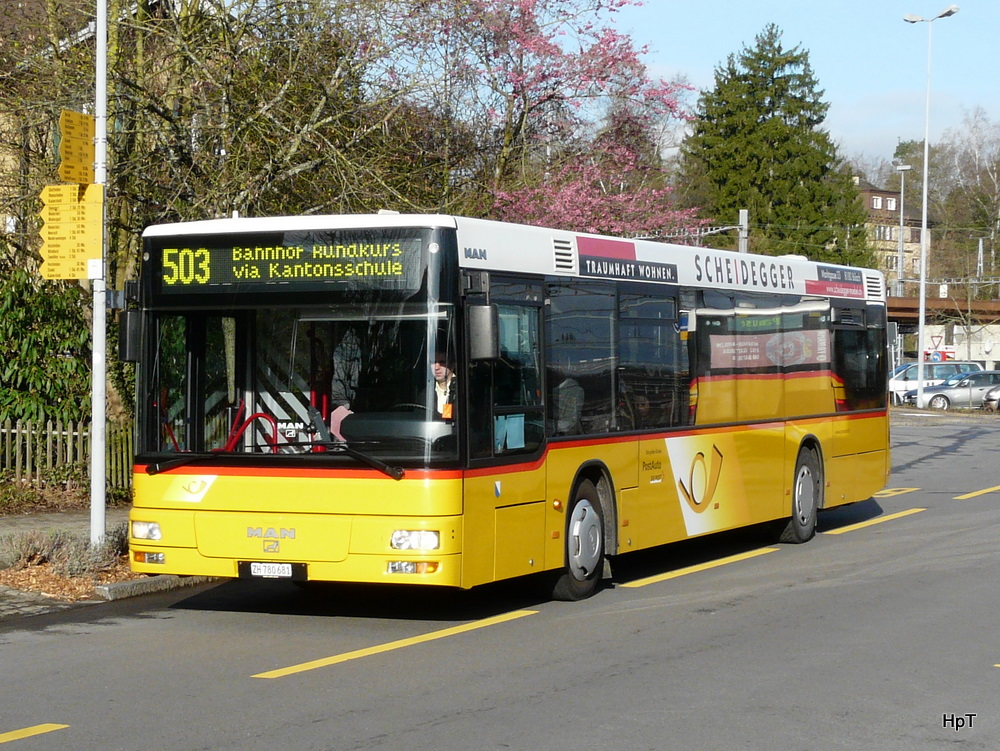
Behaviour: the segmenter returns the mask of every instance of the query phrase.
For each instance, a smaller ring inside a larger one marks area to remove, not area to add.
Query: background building
[[[916,296],[919,277],[921,221],[920,212],[911,210],[909,206],[901,206],[901,192],[877,187],[856,175],[854,179],[868,215],[867,226],[868,234],[875,253],[878,266],[886,275],[887,287],[891,295],[896,293],[896,281],[900,278],[898,271],[898,261],[901,212],[903,233],[903,263],[902,278],[904,282],[903,296]],[[915,199],[911,195],[906,196],[906,204]]]

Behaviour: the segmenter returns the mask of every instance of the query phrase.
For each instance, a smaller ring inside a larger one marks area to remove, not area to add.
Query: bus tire
[[[588,598],[598,590],[603,570],[604,556],[604,523],[597,487],[589,480],[583,480],[577,487],[568,511],[564,547],[565,559],[564,568],[554,584],[552,595],[555,600],[576,601]]]
[[[793,477],[791,515],[787,520],[779,537],[779,542],[798,544],[806,542],[814,536],[816,526],[818,510],[822,504],[823,480],[818,455],[812,448],[802,448],[799,453]]]

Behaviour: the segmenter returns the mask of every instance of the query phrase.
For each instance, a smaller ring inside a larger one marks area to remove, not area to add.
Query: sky
[[[714,87],[714,69],[745,47],[754,47],[755,37],[771,22],[781,30],[784,49],[796,47],[809,52],[809,61],[829,109],[825,126],[844,157],[890,160],[898,140],[923,140],[928,73],[928,31],[931,27],[930,144],[939,141],[947,129],[960,130],[966,112],[981,107],[992,121],[1000,123],[1000,0],[957,0],[959,13],[930,23],[906,24],[902,16],[912,14],[931,19],[951,4],[946,0],[645,0],[643,7],[625,8],[615,15],[615,27],[631,36],[637,45],[648,44],[651,52],[644,58],[652,76],[672,79],[681,74],[697,91]]]

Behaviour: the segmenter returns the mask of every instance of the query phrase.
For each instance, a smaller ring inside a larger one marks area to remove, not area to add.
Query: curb
[[[224,577],[192,576],[166,575],[157,575],[146,578],[95,586],[95,595],[103,600],[112,601],[207,583],[225,581]]]

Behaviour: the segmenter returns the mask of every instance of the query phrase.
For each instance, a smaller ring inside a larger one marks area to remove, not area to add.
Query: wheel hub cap
[[[581,581],[587,578],[595,571],[601,554],[602,544],[602,533],[600,517],[590,502],[582,499],[574,508],[569,527],[568,556],[569,568],[574,577]]]
[[[800,524],[806,524],[816,511],[816,501],[815,480],[810,467],[804,466],[800,470],[797,479],[795,493],[796,514]]]

